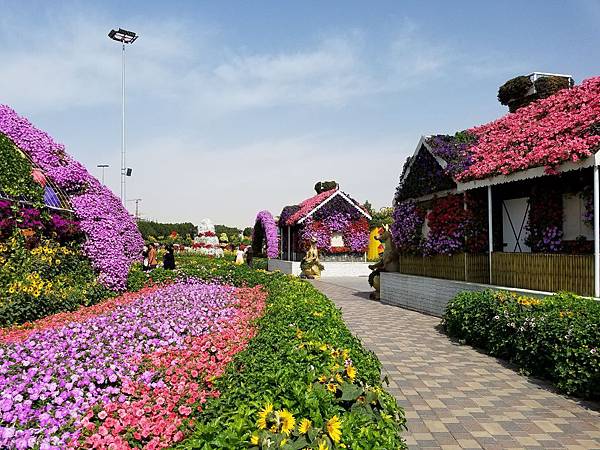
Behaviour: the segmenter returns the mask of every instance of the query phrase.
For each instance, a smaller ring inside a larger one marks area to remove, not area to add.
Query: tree
[[[243,235],[244,237],[248,237],[252,236],[253,230],[255,228],[251,227],[245,227],[243,231]]]
[[[363,205],[363,207],[372,217],[375,213],[375,212],[371,204],[367,199]]]

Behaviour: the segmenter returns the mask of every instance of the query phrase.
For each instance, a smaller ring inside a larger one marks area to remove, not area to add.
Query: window
[[[582,235],[588,240],[593,240],[593,227],[583,222],[582,218],[585,211],[585,203],[579,194],[563,194],[563,240],[574,240]]]

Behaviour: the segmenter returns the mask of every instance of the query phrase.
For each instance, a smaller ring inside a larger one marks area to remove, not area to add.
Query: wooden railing
[[[439,255],[427,257],[408,255],[401,255],[400,260],[400,272],[406,274],[424,276],[428,277],[482,283],[489,283],[489,259],[487,254],[471,254],[461,253],[451,256]]]
[[[492,256],[492,284],[501,286],[514,287],[553,292],[562,291],[568,291],[590,296],[594,294],[594,255],[535,254],[521,253],[506,253],[494,252]]]
[[[463,253],[451,256],[440,255],[429,257],[406,255],[400,255],[400,273],[420,276],[503,286],[552,292],[563,291],[568,291],[583,295],[591,296],[594,292],[594,259],[592,255],[539,254],[523,253],[503,253],[497,252],[492,254],[492,268],[490,281],[489,254],[467,254]]]

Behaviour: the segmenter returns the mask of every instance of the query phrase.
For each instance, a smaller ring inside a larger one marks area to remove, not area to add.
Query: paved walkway
[[[388,389],[405,409],[408,429],[405,437],[410,448],[454,449],[469,448],[501,449],[514,448],[537,449],[600,449],[600,405],[581,402],[556,394],[549,386],[540,381],[522,376],[498,360],[481,353],[468,346],[454,343],[437,330],[440,320],[430,316],[368,300],[369,287],[366,278],[336,278],[314,281],[315,286],[328,296],[342,309],[345,321],[354,333],[360,337],[365,345],[377,354],[383,365],[383,373],[389,375],[390,383]]]

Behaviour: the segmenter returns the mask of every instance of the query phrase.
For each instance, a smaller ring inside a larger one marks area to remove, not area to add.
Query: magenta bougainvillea
[[[46,133],[37,129],[26,119],[18,115],[8,106],[0,105],[0,132],[12,140],[45,174],[52,181],[69,196],[75,215],[86,238],[83,248],[84,252],[90,259],[94,268],[99,272],[99,282],[116,291],[125,289],[130,264],[141,256],[143,242],[134,220],[114,194],[88,173],[85,167],[69,156],[62,145],[58,144]]]
[[[586,79],[582,84],[571,89],[564,89],[545,99],[534,102],[529,105],[488,124],[473,128],[469,132],[476,136],[477,142],[468,148],[473,164],[456,177],[462,181],[480,179],[499,174],[507,174],[532,167],[545,166],[550,173],[558,165],[567,161],[575,161],[590,156],[600,143],[599,123],[600,119],[600,77]]]
[[[266,242],[266,253],[268,258],[276,258],[279,254],[279,240],[277,226],[273,217],[269,211],[264,210],[257,213],[255,224],[253,238],[253,250],[261,252],[262,248],[263,238]]]

